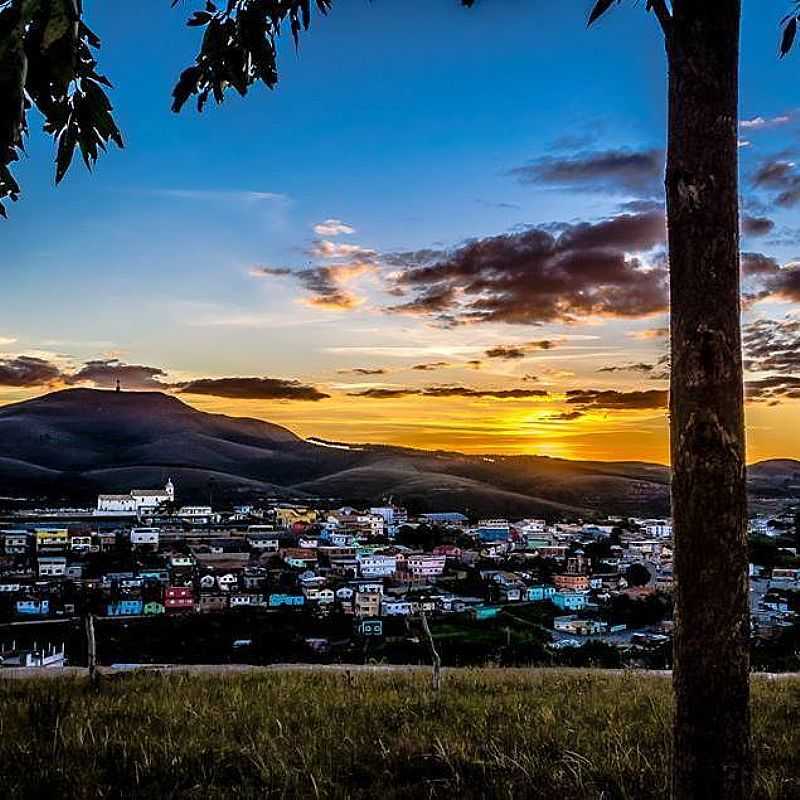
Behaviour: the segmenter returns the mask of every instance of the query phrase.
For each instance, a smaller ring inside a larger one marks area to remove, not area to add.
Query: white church
[[[133,489],[127,494],[102,494],[98,496],[97,508],[94,516],[109,516],[134,515],[138,517],[155,510],[160,506],[166,503],[173,503],[175,498],[175,492],[173,483],[170,478],[163,490],[147,490]]]

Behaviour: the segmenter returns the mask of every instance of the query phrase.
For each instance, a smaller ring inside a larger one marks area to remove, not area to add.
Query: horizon
[[[269,420],[307,437],[479,454],[539,455],[578,460],[668,462],[666,335],[668,323],[662,187],[666,74],[651,14],[613,13],[587,32],[582,2],[551,16],[513,0],[481,4],[468,12],[445,0],[428,8],[404,9],[413,42],[397,29],[391,4],[343,4],[315,21],[296,58],[288,36],[280,44],[281,82],[276,90],[228,100],[223,107],[172,115],[168,110],[171,85],[193,54],[197,35],[177,9],[149,0],[154,54],[143,63],[134,11],[86,3],[102,42],[99,62],[117,87],[109,94],[128,146],[107,155],[91,176],[76,164],[58,190],[52,188],[51,143],[32,126],[26,158],[16,168],[25,191],[1,227],[8,262],[0,280],[8,311],[0,327],[0,406],[69,386],[166,390],[199,410]],[[796,258],[800,232],[775,170],[792,179],[800,114],[792,102],[794,73],[776,59],[774,17],[746,7],[742,60],[741,142],[749,462],[799,456],[797,351],[800,344]],[[47,241],[38,234],[42,218],[47,220]],[[336,62],[335,79],[320,80]]]
[[[302,436],[288,426],[281,426],[303,441],[316,439],[324,443],[347,445],[353,447],[392,447],[409,449],[424,452],[439,452],[472,457],[523,457],[540,458],[578,463],[596,461],[603,463],[632,463],[639,461],[646,464],[668,468],[669,462],[650,461],[639,459],[576,459],[532,453],[502,453],[490,451],[468,453],[463,451],[438,448],[417,448],[377,441],[361,441],[329,439],[314,435]],[[273,420],[252,417],[231,413],[203,411],[185,400],[170,393],[155,389],[144,389],[140,390],[122,390],[120,394],[131,395],[158,395],[173,399],[193,410],[201,413],[222,414],[231,419],[254,420],[267,423],[276,424]],[[109,394],[118,394],[114,388],[68,387],[32,397],[10,405],[16,405],[38,400],[57,394],[80,392],[101,392]],[[787,461],[800,461],[799,459],[789,457],[748,460],[748,467],[770,462]],[[4,407],[0,406],[0,413]]]

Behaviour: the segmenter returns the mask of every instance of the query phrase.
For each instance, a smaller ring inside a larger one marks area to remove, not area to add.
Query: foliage
[[[122,136],[112,116],[112,107],[103,87],[111,87],[109,80],[98,71],[93,51],[100,47],[100,40],[82,19],[82,0],[0,0],[0,216],[6,216],[3,199],[17,200],[21,189],[10,171],[10,165],[19,159],[28,129],[28,111],[34,106],[44,117],[44,131],[53,136],[56,143],[56,183],[61,181],[69,168],[76,146],[89,170],[110,141],[123,148]]]

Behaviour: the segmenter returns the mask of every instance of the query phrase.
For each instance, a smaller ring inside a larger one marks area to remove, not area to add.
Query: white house
[[[132,528],[130,534],[130,542],[132,546],[153,546],[158,547],[159,543],[159,534],[160,532],[158,528]]]
[[[361,576],[365,578],[387,577],[392,576],[397,572],[397,558],[393,555],[365,554],[357,556]]]
[[[144,513],[155,511],[161,505],[174,502],[175,496],[174,486],[170,478],[163,490],[147,490],[133,489],[127,494],[102,494],[98,496],[97,508],[95,512],[95,516],[115,516],[140,516]]]

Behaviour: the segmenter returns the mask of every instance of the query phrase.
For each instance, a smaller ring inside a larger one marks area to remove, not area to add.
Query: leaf
[[[608,11],[613,4],[615,0],[597,0],[597,1],[590,14],[588,19],[587,26],[591,26],[595,22],[604,14]]]
[[[780,47],[780,57],[783,58],[789,53],[793,45],[797,31],[797,17],[793,17],[785,24]]]

